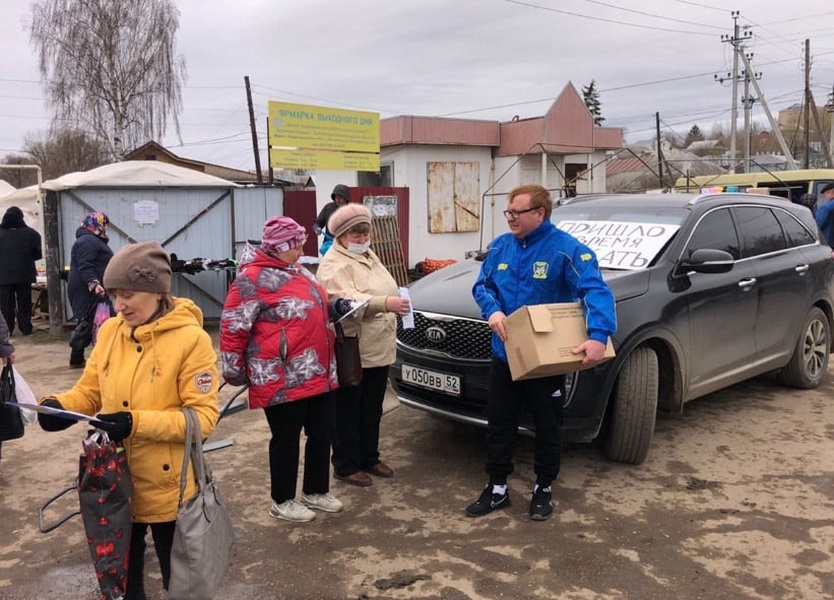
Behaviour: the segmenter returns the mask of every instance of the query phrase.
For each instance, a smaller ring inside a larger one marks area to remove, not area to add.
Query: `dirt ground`
[[[484,485],[482,430],[442,420],[406,407],[394,408],[383,417],[382,457],[397,471],[394,480],[376,480],[370,488],[355,488],[334,480],[331,491],[347,505],[341,514],[320,514],[312,524],[277,522],[268,517],[267,425],[260,411],[244,411],[222,420],[211,440],[234,438],[234,445],[207,455],[229,505],[238,533],[238,546],[217,598],[244,599],[572,599],[810,599],[834,597],[834,412],[830,408],[834,378],[830,375],[820,389],[808,392],[784,389],[766,379],[755,380],[689,404],[681,417],[660,417],[649,459],[639,467],[611,463],[593,446],[569,446],[555,493],[556,513],[548,522],[531,522],[525,513],[533,480],[531,440],[520,438],[516,471],[509,482],[513,507],[477,520],[464,517],[463,509]],[[73,482],[83,429],[78,425],[60,433],[48,434],[33,426],[23,439],[4,443],[0,469],[0,599],[94,600],[98,592],[78,517],[45,535],[38,532],[38,508],[50,497]],[[15,338],[19,369],[39,396],[68,388],[79,373],[67,368],[69,347],[41,331],[28,338]],[[164,599],[154,556],[148,554],[150,598]],[[48,513],[48,520],[77,508],[76,499],[70,494]]]

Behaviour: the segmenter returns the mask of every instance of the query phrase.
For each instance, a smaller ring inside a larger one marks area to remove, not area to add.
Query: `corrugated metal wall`
[[[114,253],[128,242],[156,240],[169,252],[184,260],[235,258],[239,247],[249,239],[260,240],[265,217],[284,213],[284,191],[277,187],[215,188],[150,188],[79,188],[58,192],[59,264],[68,266],[76,231],[86,214],[94,210],[107,212],[111,222],[108,232]],[[177,274],[172,284],[172,294],[191,298],[201,309],[208,320],[219,318],[233,271],[208,270],[195,274]],[[63,289],[64,315],[72,317]]]

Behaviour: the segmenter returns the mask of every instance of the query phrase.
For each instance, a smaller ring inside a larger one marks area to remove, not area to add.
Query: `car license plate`
[[[460,396],[460,377],[456,375],[447,374],[420,368],[405,364],[402,364],[402,377],[403,381],[418,386],[439,391],[451,395]]]

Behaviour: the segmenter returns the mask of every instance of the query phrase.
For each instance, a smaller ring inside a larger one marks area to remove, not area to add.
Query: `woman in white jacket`
[[[336,431],[332,458],[335,478],[351,485],[368,486],[373,484],[369,474],[387,478],[393,477],[393,470],[380,459],[379,446],[380,424],[388,376],[388,366],[394,362],[396,351],[396,314],[405,315],[409,310],[409,300],[399,297],[396,282],[370,247],[371,212],[361,204],[348,204],[335,211],[328,221],[328,230],[334,234],[334,243],[324,256],[317,271],[317,276],[330,297],[349,298],[360,302],[370,299],[367,305],[342,322],[346,337],[358,335],[362,367],[362,381],[357,387],[339,387],[336,401]]]

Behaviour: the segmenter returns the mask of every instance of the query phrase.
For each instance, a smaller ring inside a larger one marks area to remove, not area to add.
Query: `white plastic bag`
[[[33,392],[17,369],[12,368],[15,382],[15,393],[17,402],[23,404],[37,404],[36,398]],[[37,423],[37,415],[34,411],[20,408],[21,417],[25,425],[31,425]]]

